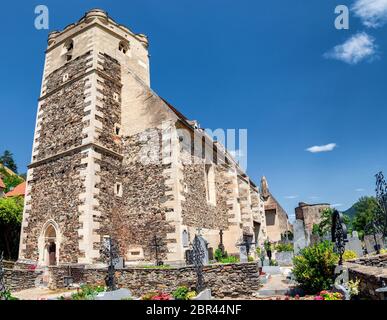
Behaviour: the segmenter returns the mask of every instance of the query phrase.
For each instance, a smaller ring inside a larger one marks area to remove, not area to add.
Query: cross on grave
[[[250,252],[250,250],[252,245],[256,245],[256,242],[250,241],[248,241],[248,239],[244,237],[243,239],[244,240],[235,246],[240,247],[244,247],[246,251],[246,254],[247,260]]]
[[[219,232],[220,242],[218,247],[222,252],[223,255],[225,248],[223,242],[223,230],[220,230]]]
[[[157,237],[156,235],[155,235],[152,240],[152,241],[150,245],[151,248],[154,248],[155,252],[156,260],[156,265],[159,266],[163,265],[164,264],[162,260],[159,259],[160,248],[165,245],[162,243],[162,239]]]
[[[105,282],[107,287],[108,287],[108,291],[112,291],[116,290],[115,268],[114,261],[119,258],[118,257],[118,250],[117,246],[115,242],[112,238],[111,236],[104,236],[104,240],[103,245],[101,250],[101,254],[108,260],[108,267],[107,274],[105,278]]]
[[[196,287],[196,292],[199,293],[204,289],[204,285],[203,266],[203,259],[205,255],[205,253],[198,235],[195,235],[193,242],[192,257],[195,271],[197,276]]]
[[[203,228],[199,227],[195,230],[197,231],[197,235],[200,236],[201,236],[201,233],[202,229]]]

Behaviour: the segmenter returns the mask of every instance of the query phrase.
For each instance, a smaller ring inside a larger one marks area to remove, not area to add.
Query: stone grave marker
[[[350,250],[354,251],[357,255],[358,257],[362,257],[363,256],[363,252],[362,243],[358,237],[358,233],[355,231],[353,231],[352,236],[350,236],[347,243],[346,244],[346,250]]]
[[[208,265],[209,263],[209,256],[208,247],[208,243],[202,236],[198,236],[199,242],[200,240],[200,245],[204,252],[204,255],[202,261],[203,265]]]
[[[244,263],[249,261],[248,260],[248,259],[246,246],[239,246],[240,256],[240,262]]]
[[[375,236],[373,235],[366,235],[364,238],[364,240],[366,248],[368,254],[375,252],[376,252],[376,245],[380,245],[379,246],[380,249],[384,248],[384,245],[383,238],[382,234],[376,234]],[[376,241],[375,243],[375,239],[376,237]]]
[[[301,220],[299,220],[297,219],[294,224],[293,229],[294,227],[294,254],[297,255],[301,249],[305,248],[307,245],[307,241],[305,233],[304,224],[305,223]]]

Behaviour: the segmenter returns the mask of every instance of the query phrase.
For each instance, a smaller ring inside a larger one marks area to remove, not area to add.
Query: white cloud
[[[294,199],[298,198],[298,195],[288,195],[290,196],[285,196],[285,199]]]
[[[366,59],[369,61],[373,60],[376,57],[377,47],[375,43],[375,39],[371,36],[364,32],[359,32],[351,37],[342,44],[336,46],[331,50],[323,55],[326,58],[339,60],[349,64],[356,64]]]
[[[360,18],[362,22],[365,26],[375,28],[379,27],[383,25],[387,22],[387,0],[356,0],[352,8],[356,16]]]
[[[358,188],[354,190],[357,192],[362,192],[366,190],[362,188]]]
[[[331,151],[337,147],[336,143],[330,143],[326,145],[314,146],[307,148],[306,151],[308,151],[312,153],[327,152]]]
[[[334,208],[343,206],[343,204],[339,203],[335,203],[337,204],[332,204],[331,207],[335,207]]]
[[[321,198],[318,196],[310,196],[309,199],[316,200]]]

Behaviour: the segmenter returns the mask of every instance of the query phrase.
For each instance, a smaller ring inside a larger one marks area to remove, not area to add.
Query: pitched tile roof
[[[14,189],[5,194],[6,197],[21,196],[25,196],[26,187],[26,183],[25,181],[15,187]]]

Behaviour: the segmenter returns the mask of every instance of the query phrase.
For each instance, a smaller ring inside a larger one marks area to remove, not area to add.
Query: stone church
[[[187,251],[196,233],[200,232],[214,251],[220,245],[220,231],[223,231],[222,242],[229,254],[239,254],[236,244],[244,238],[262,243],[267,237],[264,202],[259,189],[222,145],[207,135],[197,122],[189,120],[150,88],[148,41],[145,35],[135,33],[111,19],[106,12],[94,8],[76,23],[68,25],[63,31],[50,33],[46,52],[43,77],[38,107],[31,163],[29,167],[18,262],[45,265],[67,265],[72,264],[97,265],[102,262],[100,250],[105,237],[116,239],[121,254],[128,263],[149,263],[155,260],[152,242],[154,235],[162,239],[161,256],[167,264],[184,264]]]

